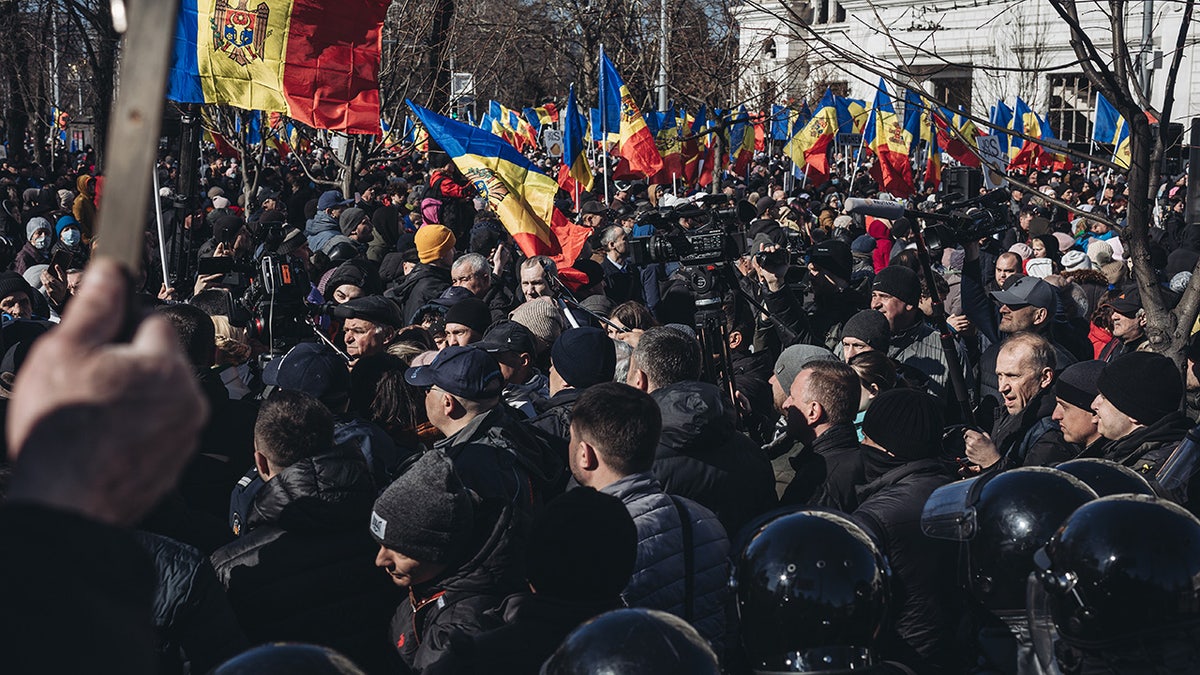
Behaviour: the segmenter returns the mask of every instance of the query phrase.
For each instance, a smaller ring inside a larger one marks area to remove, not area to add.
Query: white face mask
[[[80,242],[81,236],[79,231],[75,229],[67,229],[61,233],[61,239],[64,244],[68,246],[75,246]]]
[[[35,234],[31,241],[35,248],[40,249],[44,249],[48,244],[48,236],[43,233],[39,234]]]

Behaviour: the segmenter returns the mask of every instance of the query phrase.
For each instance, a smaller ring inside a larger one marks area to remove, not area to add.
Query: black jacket
[[[755,516],[774,508],[777,502],[771,465],[759,446],[734,427],[734,412],[717,387],[708,383],[688,381],[664,386],[651,393],[661,410],[663,426],[652,470],[666,492],[692,499],[715,513],[728,533],[735,533]]]
[[[166,537],[135,530],[134,536],[153,561],[158,576],[153,608],[155,627],[159,637],[159,659],[158,672],[164,675],[175,673],[206,673],[246,648],[246,641],[226,596],[206,556],[196,549]]]
[[[425,305],[440,296],[451,284],[451,275],[449,269],[429,264],[418,264],[394,286],[383,293],[401,306],[401,314],[405,321],[411,322],[418,311]]]
[[[858,504],[855,489],[865,482],[862,453],[854,425],[847,423],[830,428],[815,439],[808,449],[801,448],[785,457],[794,474],[780,501],[782,505],[807,505],[824,506],[848,513],[853,512]]]
[[[907,663],[922,672],[936,671],[936,667],[950,652],[949,641],[957,615],[952,604],[955,594],[955,550],[951,542],[936,540],[925,536],[920,527],[920,519],[926,501],[932,492],[953,480],[938,459],[919,459],[896,466],[875,478],[868,467],[867,478],[871,481],[857,490],[860,505],[852,515],[880,543],[893,571],[892,599],[895,612],[894,630],[900,641],[895,656],[902,661],[910,661],[912,656],[901,653],[909,649],[919,655],[919,661]]]
[[[69,674],[100,671],[128,675],[147,675],[157,672],[156,638],[152,622],[152,602],[156,574],[148,556],[128,531],[100,523],[76,514],[29,504],[9,503],[0,505],[0,648],[5,673]]]
[[[1180,412],[1172,412],[1154,424],[1138,429],[1122,438],[1111,442],[1105,447],[1104,458],[1124,465],[1144,474],[1155,474],[1161,464],[1171,453],[1194,424]]]
[[[535,417],[524,422],[540,438],[551,448],[555,455],[566,461],[570,437],[570,419],[573,408],[582,391],[574,388],[567,388],[540,402],[535,402],[535,409],[539,412]]]
[[[990,470],[999,471],[1022,466],[1052,466],[1070,459],[1076,454],[1076,449],[1065,441],[1058,423],[1051,419],[1057,402],[1051,389],[1045,389],[1038,393],[1018,415],[1010,415],[1003,409],[993,428],[991,435],[1001,458]]]
[[[778,415],[774,407],[774,398],[769,381],[773,374],[774,358],[770,353],[740,350],[731,353],[731,363],[736,391],[745,396],[750,405],[749,414],[743,416],[744,428],[749,436],[761,445],[771,441]]]
[[[401,659],[397,672],[421,672],[443,655],[454,635],[472,636],[500,626],[498,619],[488,612],[500,606],[506,596],[524,590],[523,552],[530,520],[523,510],[502,498],[485,498],[477,502],[473,552],[469,560],[453,566],[442,577],[410,589],[409,598],[400,602],[392,618],[389,633],[391,642]]]
[[[474,636],[459,634],[451,637],[449,649],[435,662],[423,671],[424,675],[537,675],[543,663],[574,628],[591,618],[622,606],[619,597],[607,603],[572,602],[537,594],[523,593],[505,598],[502,606],[488,613],[504,622],[499,627]]]
[[[401,598],[387,575],[374,567],[378,546],[368,531],[369,520],[376,492],[364,459],[359,452],[348,448],[296,462],[266,482],[246,517],[245,530],[239,539],[217,550],[212,557],[213,566],[226,588],[237,616],[252,643],[279,640],[309,642],[334,647],[368,670],[379,668],[388,658],[385,640],[386,620]]]

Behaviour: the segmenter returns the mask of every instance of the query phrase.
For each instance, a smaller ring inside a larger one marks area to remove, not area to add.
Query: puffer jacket
[[[318,211],[314,217],[307,221],[304,233],[306,237],[311,251],[316,252],[322,251],[327,243],[335,236],[342,234],[337,219],[333,218],[327,211]]]
[[[714,384],[686,380],[657,389],[652,394],[662,413],[662,431],[652,471],[666,492],[696,501],[716,514],[727,532],[735,533],[753,518],[774,508],[777,502],[772,466],[759,445],[734,427],[734,410]]]
[[[429,264],[418,264],[393,287],[387,290],[383,295],[395,301],[401,306],[403,318],[410,323],[422,307],[440,296],[451,284],[451,275],[449,269]]]
[[[638,534],[637,558],[634,573],[622,596],[629,606],[651,608],[669,612],[687,620],[719,653],[725,639],[725,606],[729,568],[729,541],[724,528],[712,512],[689,499],[667,494],[657,480],[647,472],[627,476],[600,491],[621,499],[633,518]],[[680,515],[681,510],[686,512],[690,521],[692,584],[690,610],[687,595],[687,556],[685,550],[685,531]]]
[[[990,435],[1002,458],[989,471],[1001,471],[1022,466],[1052,466],[1070,459],[1077,451],[1063,439],[1058,423],[1050,419],[1056,406],[1056,399],[1050,389],[1044,389],[1031,399],[1020,413],[1011,416],[1003,407]]]
[[[1156,473],[1160,464],[1169,456],[1193,425],[1191,421],[1180,412],[1172,412],[1155,423],[1138,429],[1124,437],[1110,443],[1105,449],[1104,458],[1124,465],[1144,474],[1152,475]]]
[[[224,591],[205,555],[195,548],[166,537],[142,531],[134,531],[134,536],[153,561],[157,577],[153,609],[153,619],[158,638],[159,655],[158,672],[164,675],[176,673],[206,673],[247,647],[246,641]]]
[[[353,448],[339,448],[329,453],[301,460],[272,477],[256,495],[240,538],[214,552],[210,560],[251,643],[285,640],[323,644],[341,651],[371,673],[383,665],[389,657],[385,640],[387,619],[401,597],[386,574],[374,567],[378,546],[368,531],[376,490],[363,456]]]

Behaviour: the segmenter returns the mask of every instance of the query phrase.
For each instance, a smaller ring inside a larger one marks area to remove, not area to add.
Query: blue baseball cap
[[[303,392],[323,401],[334,401],[343,399],[348,396],[351,384],[349,372],[345,359],[339,356],[334,350],[323,344],[315,342],[305,342],[297,345],[285,354],[268,362],[263,371],[263,383],[277,388]]]
[[[504,386],[504,381],[495,359],[486,352],[471,346],[456,346],[444,348],[429,365],[409,368],[405,374],[406,381],[411,385],[422,388],[435,386],[453,395],[470,400],[483,400],[498,397]]]
[[[343,199],[342,193],[338,190],[330,190],[321,194],[318,201],[318,210],[322,211],[333,208],[350,205],[355,201]]]

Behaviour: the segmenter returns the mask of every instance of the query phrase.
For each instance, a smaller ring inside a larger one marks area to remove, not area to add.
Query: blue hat
[[[353,200],[347,200],[343,199],[342,194],[339,190],[330,190],[321,194],[318,201],[318,211],[324,211],[328,209],[348,205],[354,203]]]
[[[324,402],[340,399],[348,396],[351,384],[346,361],[330,348],[318,342],[308,342],[299,344],[282,356],[269,362],[263,370],[263,382],[276,388],[304,392]]]
[[[429,365],[410,368],[405,372],[405,379],[411,385],[423,388],[435,386],[453,395],[470,400],[483,400],[498,397],[505,385],[497,363],[488,353],[471,346],[465,347],[456,345],[443,349]]]
[[[73,215],[64,215],[57,219],[55,226],[55,232],[56,236],[61,236],[62,231],[68,227],[75,227],[76,229],[80,229],[80,224]]]

